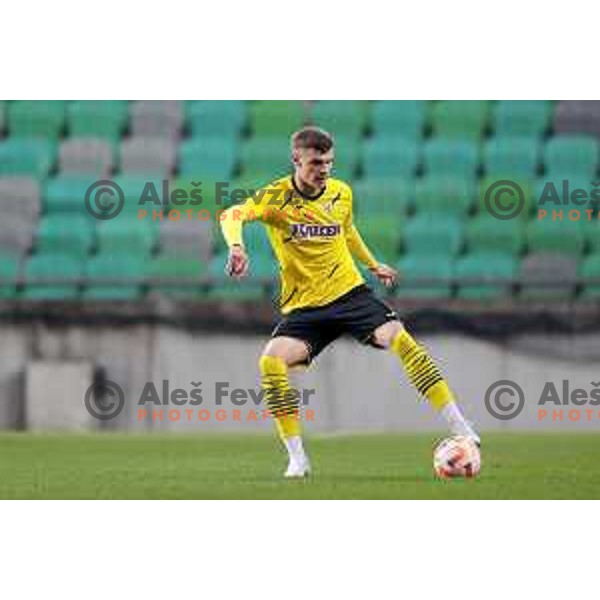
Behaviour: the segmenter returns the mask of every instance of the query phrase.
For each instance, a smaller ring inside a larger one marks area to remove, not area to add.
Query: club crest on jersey
[[[333,237],[340,234],[341,228],[340,224],[324,225],[294,224],[291,227],[291,237],[295,239],[302,239],[320,237]]]
[[[331,214],[337,201],[340,199],[341,195],[339,192],[331,201],[324,205],[324,208],[327,212]]]

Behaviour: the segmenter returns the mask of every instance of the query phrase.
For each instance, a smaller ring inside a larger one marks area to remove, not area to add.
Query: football
[[[438,443],[434,450],[434,471],[437,476],[444,479],[455,478],[474,478],[479,474],[481,466],[481,459],[479,449],[477,445],[471,438],[455,436],[444,439]]]

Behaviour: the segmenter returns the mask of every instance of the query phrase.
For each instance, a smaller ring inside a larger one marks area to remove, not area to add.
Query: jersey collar
[[[307,195],[302,192],[297,186],[296,184],[294,175],[292,174],[290,178],[291,179],[291,183],[295,191],[304,199],[312,201],[319,199],[323,195],[327,189],[327,180],[325,185],[321,191],[317,194],[313,196]]]

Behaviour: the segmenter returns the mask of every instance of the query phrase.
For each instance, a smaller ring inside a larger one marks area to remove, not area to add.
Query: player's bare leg
[[[464,418],[456,402],[454,395],[438,369],[431,359],[426,349],[411,336],[400,321],[394,320],[383,324],[374,331],[374,341],[378,346],[389,349],[398,356],[407,375],[420,394],[427,398],[433,408],[445,418],[453,435],[464,436],[473,439],[479,446],[480,438]]]
[[[267,344],[260,358],[259,365],[266,404],[275,419],[278,433],[288,452],[289,464],[284,477],[293,478],[306,477],[310,471],[310,465],[302,444],[299,403],[289,383],[288,372],[290,367],[306,362],[309,358],[309,353],[307,345],[299,339],[281,336],[272,339]]]

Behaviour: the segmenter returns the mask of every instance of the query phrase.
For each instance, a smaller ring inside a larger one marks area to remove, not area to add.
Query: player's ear
[[[296,167],[300,167],[301,165],[301,154],[299,149],[298,148],[294,148],[293,150],[292,148],[292,157],[291,155],[293,165]]]

